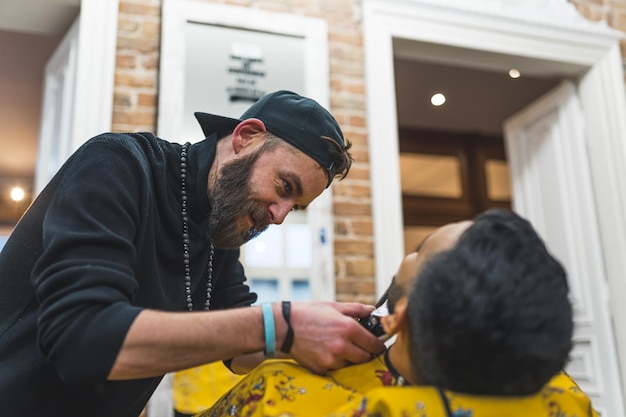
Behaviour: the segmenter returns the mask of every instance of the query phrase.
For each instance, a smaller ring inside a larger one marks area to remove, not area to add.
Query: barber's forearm
[[[222,311],[187,313],[172,313],[144,310],[137,316],[130,329],[109,375],[109,379],[132,379],[163,375],[168,372],[180,370],[207,363],[264,351],[266,346],[262,309],[257,306]],[[373,354],[380,354],[385,348],[383,343],[356,322],[355,317],[363,317],[372,312],[373,307],[354,303],[302,302],[292,304],[290,319],[295,336],[289,355],[304,366],[317,373],[369,360]],[[270,350],[278,351],[284,342],[288,326],[282,315],[280,303],[273,303],[272,308],[275,333],[269,332],[267,336]]]
[[[260,306],[221,311],[185,313],[175,313],[145,310],[140,313],[131,326],[116,360],[109,375],[109,379],[135,379],[155,376],[211,362],[262,351],[265,345],[263,321]]]

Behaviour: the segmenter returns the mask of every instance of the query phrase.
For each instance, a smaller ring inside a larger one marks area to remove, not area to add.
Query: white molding
[[[78,30],[80,17],[74,22],[48,61],[44,71],[44,82],[37,161],[35,173],[35,196],[41,191],[58,169],[67,155],[74,115],[74,97]]]
[[[47,64],[45,74],[44,96],[42,106],[38,154],[35,179],[35,194],[39,193],[70,154],[91,137],[111,129],[112,108],[117,36],[118,0],[101,1],[97,0],[82,0],[80,14]]]
[[[78,38],[78,55],[75,97],[75,106],[72,151],[76,149],[90,138],[98,134],[111,130],[113,103],[113,95],[116,55],[118,12],[119,0],[81,0],[80,17],[81,21]]]
[[[373,219],[377,299],[387,287],[404,255],[403,230],[403,220],[400,183],[398,134],[393,63],[392,29],[387,22],[380,22],[386,18],[366,2],[364,10],[364,32],[368,127]]]
[[[470,1],[464,0],[387,0],[385,5],[381,10],[391,7],[410,7],[414,6],[422,8],[422,12],[429,10],[435,12],[439,11],[449,15],[458,15],[463,22],[467,16],[471,15],[473,20],[481,17],[498,21],[498,25],[508,26],[520,23],[524,26],[532,25],[537,28],[543,27],[548,30],[570,31],[574,34],[588,32],[594,36],[605,35],[610,38],[616,36],[620,37],[624,34],[609,27],[605,21],[593,22],[580,15],[573,4],[566,0],[474,0]]]
[[[587,148],[594,188],[594,197],[600,232],[601,247],[608,286],[608,292],[605,296],[608,301],[612,315],[617,351],[622,353],[618,357],[618,365],[622,379],[623,397],[626,397],[626,308],[621,296],[626,293],[626,281],[623,274],[626,269],[626,182],[626,145],[624,141],[626,134],[626,105],[623,68],[619,45],[615,44],[590,70],[579,85],[579,92],[583,106],[586,126]]]
[[[383,292],[403,253],[401,204],[398,179],[397,126],[392,40],[400,38],[419,43],[467,49],[542,61],[549,64],[580,67],[580,97],[586,123],[593,188],[608,281],[617,352],[626,352],[626,308],[618,298],[626,292],[626,283],[622,275],[626,268],[626,211],[626,151],[623,139],[626,135],[624,77],[619,51],[619,42],[623,34],[607,28],[605,24],[588,23],[572,12],[572,5],[563,0],[478,0],[469,2],[460,0],[363,0],[366,81],[375,248],[377,293]],[[622,353],[618,365],[622,382],[626,381],[626,354]],[[626,394],[622,383],[622,398]]]

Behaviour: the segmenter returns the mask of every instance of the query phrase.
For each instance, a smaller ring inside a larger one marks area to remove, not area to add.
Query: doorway
[[[565,1],[538,2],[534,1],[498,2],[478,0],[471,3],[448,0],[418,0],[403,3],[366,0],[364,4],[364,29],[366,57],[368,124],[370,139],[377,289],[382,292],[405,250],[400,165],[401,137],[403,119],[414,123],[422,117],[426,124],[437,120],[437,115],[426,108],[419,112],[417,104],[400,104],[400,94],[408,90],[409,83],[401,81],[398,75],[403,59],[464,70],[457,78],[474,79],[467,75],[473,70],[506,73],[513,67],[528,76],[551,81],[552,85],[564,80],[573,80],[575,99],[580,103],[584,156],[589,164],[586,172],[593,208],[593,216],[584,217],[570,207],[564,207],[565,213],[557,213],[553,210],[532,211],[547,216],[548,222],[562,215],[592,227],[592,235],[598,236],[601,254],[598,258],[582,252],[580,257],[598,266],[597,274],[585,277],[588,285],[601,290],[591,303],[601,309],[602,328],[608,329],[588,352],[578,351],[581,363],[573,363],[586,374],[583,388],[593,399],[594,405],[603,416],[619,416],[624,414],[622,382],[626,373],[625,360],[618,355],[626,341],[626,315],[615,295],[624,292],[620,269],[626,267],[618,249],[626,251],[626,241],[623,237],[626,221],[619,209],[625,198],[622,177],[626,151],[619,140],[626,132],[626,126],[620,114],[626,111],[618,33],[586,21]],[[442,124],[454,131],[462,120],[468,126],[484,118],[474,115],[480,104],[476,100],[455,118],[443,118]],[[571,164],[569,148],[575,145],[566,141],[567,152],[550,154],[555,163]],[[501,132],[505,114],[491,111]],[[478,96],[482,105],[492,90],[484,88]],[[541,95],[538,91],[527,97],[530,103]],[[387,174],[384,180],[373,174],[384,170]],[[574,179],[563,177],[568,190]],[[550,176],[545,164],[540,172]],[[523,189],[523,193],[532,193],[532,189]]]
[[[394,75],[396,82],[396,106],[398,113],[398,140],[405,252],[411,251],[433,229],[447,223],[469,219],[490,208],[511,208],[512,193],[509,167],[506,156],[502,125],[503,120],[521,109],[557,85],[560,79],[553,75],[523,74],[497,70],[493,71],[437,63],[414,59],[408,54],[394,56]],[[444,98],[444,104],[432,103],[437,94]],[[409,46],[398,45],[405,52]],[[405,42],[398,40],[393,44]]]

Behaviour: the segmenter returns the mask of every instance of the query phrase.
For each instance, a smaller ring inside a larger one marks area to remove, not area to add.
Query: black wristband
[[[291,305],[290,301],[282,301],[282,315],[286,322],[287,326],[287,332],[283,343],[279,350],[282,352],[288,354],[293,344],[294,340],[294,331],[291,325],[290,320],[290,309]]]

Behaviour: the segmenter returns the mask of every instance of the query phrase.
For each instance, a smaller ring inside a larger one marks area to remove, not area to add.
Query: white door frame
[[[45,77],[38,154],[35,178],[35,194],[39,193],[70,154],[89,138],[101,133],[111,130],[117,37],[117,29],[119,0],[81,0],[80,13],[73,25],[47,64]],[[54,149],[54,158],[49,157]]]
[[[377,289],[379,293],[385,288],[404,254],[400,183],[398,155],[397,121],[393,59],[394,54],[393,39],[397,38],[450,48],[471,49],[477,53],[503,54],[534,61],[536,65],[553,66],[571,72],[578,68],[579,96],[585,118],[587,143],[600,239],[608,286],[610,306],[616,340],[617,352],[626,352],[626,304],[618,299],[626,290],[623,273],[626,269],[626,189],[626,123],[626,104],[619,41],[623,35],[601,23],[593,23],[579,16],[572,5],[564,0],[427,0],[363,0],[367,104],[370,145]],[[618,364],[622,381],[626,381],[626,354],[622,353]],[[468,66],[479,66],[469,53],[462,63]],[[444,59],[453,60],[455,56],[449,55]]]

